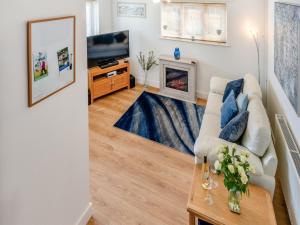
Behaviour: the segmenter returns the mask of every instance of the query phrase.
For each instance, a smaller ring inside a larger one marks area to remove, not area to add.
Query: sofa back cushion
[[[260,86],[255,76],[254,76],[250,74],[246,74],[244,78],[244,84],[243,93],[248,95],[249,100],[250,99],[255,96],[260,98],[260,99],[262,98],[262,94]]]
[[[269,120],[264,107],[260,98],[254,96],[249,102],[248,107],[249,115],[247,127],[240,143],[247,148],[253,153],[260,157],[262,157],[266,151],[271,142],[271,130]]]

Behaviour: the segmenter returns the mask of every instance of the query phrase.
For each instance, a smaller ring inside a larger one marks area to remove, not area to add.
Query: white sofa
[[[255,168],[256,172],[250,179],[251,183],[264,187],[273,197],[275,186],[275,175],[278,161],[271,137],[271,130],[269,120],[262,102],[262,93],[259,85],[255,77],[250,74],[246,74],[244,78],[244,84],[243,93],[248,94],[249,100],[248,110],[249,112],[249,117],[246,130],[241,140],[241,145],[237,145],[237,151],[246,150],[250,152],[249,162]],[[213,163],[217,159],[218,147],[223,144],[233,145],[233,144],[222,139],[218,138],[221,131],[220,124],[222,100],[225,89],[227,84],[230,80],[217,77],[212,77],[210,84],[210,90],[207,102],[207,104],[199,135],[194,145],[195,161],[197,164],[203,162],[204,155],[207,155],[209,161]]]

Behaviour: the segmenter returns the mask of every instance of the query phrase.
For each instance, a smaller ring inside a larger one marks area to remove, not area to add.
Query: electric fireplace
[[[172,57],[164,56],[160,56],[160,92],[165,95],[181,99],[190,101],[195,102],[196,98],[196,65],[195,60],[189,59],[183,59],[177,60]]]

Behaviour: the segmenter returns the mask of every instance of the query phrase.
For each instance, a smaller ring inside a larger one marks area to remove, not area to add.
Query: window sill
[[[219,46],[226,47],[230,47],[230,44],[228,42],[224,42],[208,41],[194,40],[182,38],[170,37],[160,36],[160,39],[166,40],[179,41],[192,43],[208,45]]]

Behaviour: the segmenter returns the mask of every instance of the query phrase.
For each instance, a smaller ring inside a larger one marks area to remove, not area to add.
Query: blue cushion
[[[249,101],[248,96],[247,94],[240,93],[237,98],[236,100],[238,108],[240,113],[246,111],[248,106]]]
[[[244,81],[244,79],[237,79],[239,80],[235,80],[227,83],[226,87],[224,92],[223,101],[224,102],[232,90],[234,91],[235,98],[237,98],[238,95],[242,92]]]
[[[221,128],[224,128],[230,120],[238,114],[238,107],[236,101],[235,96],[233,91],[231,91],[229,95],[226,99],[221,108]]]
[[[224,128],[221,132],[219,136],[219,138],[223,139],[227,141],[235,143],[238,142],[244,133],[247,127],[247,125],[249,113],[248,111],[245,111],[239,114],[230,121]]]

